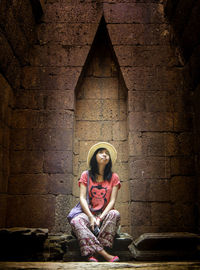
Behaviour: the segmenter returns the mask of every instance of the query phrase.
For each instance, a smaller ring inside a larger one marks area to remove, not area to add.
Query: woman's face
[[[96,157],[97,162],[99,165],[102,164],[107,165],[110,159],[110,155],[107,149],[101,149],[97,152]]]

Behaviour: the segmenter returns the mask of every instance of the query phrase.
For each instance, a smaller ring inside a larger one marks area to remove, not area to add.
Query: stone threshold
[[[27,269],[32,270],[36,269],[39,270],[64,270],[85,269],[89,270],[98,269],[121,269],[125,270],[128,269],[151,270],[200,270],[200,261],[192,261],[190,262],[121,262],[115,263],[101,262],[97,263],[81,262],[0,262],[0,269],[7,270]]]

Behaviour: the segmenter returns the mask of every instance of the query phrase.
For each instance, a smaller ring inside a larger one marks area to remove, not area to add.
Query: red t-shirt
[[[89,181],[89,190],[88,188],[89,194],[89,201],[90,199],[89,207],[91,211],[93,214],[101,212],[105,209],[110,200],[111,195],[113,186],[115,186],[119,185],[119,190],[121,186],[121,184],[119,178],[119,176],[115,173],[113,173],[110,182],[106,180],[102,182],[93,182],[90,176]],[[80,180],[78,182],[80,188],[80,183],[83,183],[86,187],[87,185],[88,174],[87,171],[84,171],[81,176]]]

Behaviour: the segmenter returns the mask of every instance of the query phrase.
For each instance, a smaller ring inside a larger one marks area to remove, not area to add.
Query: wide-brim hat
[[[100,148],[104,148],[107,149],[110,155],[111,161],[112,159],[112,164],[114,165],[116,161],[117,157],[117,152],[114,146],[111,144],[107,142],[100,142],[95,144],[89,149],[89,150],[87,158],[87,166],[90,167],[90,161],[92,157],[96,150]]]

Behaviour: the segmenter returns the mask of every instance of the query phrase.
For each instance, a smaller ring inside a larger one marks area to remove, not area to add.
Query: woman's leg
[[[118,227],[120,223],[120,213],[116,210],[110,210],[104,219],[101,226],[100,231],[98,238],[98,239],[102,246],[112,248],[113,244],[113,241],[117,231]]]
[[[77,237],[77,238],[79,242],[81,254],[83,256],[90,256],[95,253],[98,252],[98,253],[103,250],[103,247],[99,241],[90,230],[90,224],[89,219],[87,215],[83,213],[82,213],[77,216],[73,218],[70,224],[71,224],[73,231]]]

